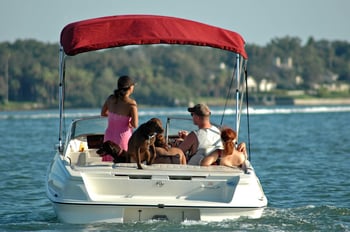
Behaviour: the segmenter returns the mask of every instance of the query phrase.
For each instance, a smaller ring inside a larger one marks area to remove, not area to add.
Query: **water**
[[[51,205],[45,194],[45,175],[46,169],[54,154],[54,146],[58,140],[58,110],[17,112],[0,112],[0,132],[1,136],[0,151],[0,176],[0,231],[193,231],[350,231],[350,139],[350,106],[330,107],[286,107],[254,108],[250,110],[250,153],[252,161],[269,201],[268,205],[261,219],[250,219],[244,218],[216,223],[194,222],[173,223],[152,221],[122,224],[108,224],[72,225],[61,223],[57,220]],[[140,109],[140,122],[161,114],[164,123],[165,116],[176,114],[181,115],[188,115],[183,108],[162,108],[158,109]],[[86,111],[72,110],[67,113],[67,126],[70,118],[85,115],[98,115],[99,109]],[[240,141],[248,141],[246,115],[243,114]],[[212,120],[219,123],[221,119],[222,108],[214,108]],[[234,126],[232,116],[225,117],[224,124]]]

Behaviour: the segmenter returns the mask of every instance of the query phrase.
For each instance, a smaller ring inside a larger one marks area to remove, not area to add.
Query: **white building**
[[[254,92],[258,92],[256,91],[263,92],[269,92],[275,89],[277,85],[275,82],[264,79],[261,80],[260,83],[257,83],[255,79],[251,76],[248,76],[247,80],[248,86],[248,90]]]

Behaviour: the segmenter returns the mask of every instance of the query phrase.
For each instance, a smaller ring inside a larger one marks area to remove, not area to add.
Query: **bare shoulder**
[[[191,131],[186,137],[185,139],[190,140],[196,139],[197,137],[197,136],[194,131]]]
[[[108,96],[106,100],[106,102],[110,102],[115,100],[115,96],[112,94]]]
[[[135,106],[137,106],[137,104],[136,100],[135,100],[131,98],[127,98],[126,101],[126,103],[132,107]]]

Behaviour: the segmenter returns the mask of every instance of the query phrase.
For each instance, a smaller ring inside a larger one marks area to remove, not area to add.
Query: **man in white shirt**
[[[206,156],[212,152],[217,149],[223,149],[223,146],[220,135],[220,130],[215,126],[210,123],[210,117],[211,113],[209,107],[204,104],[198,104],[193,107],[188,108],[188,112],[190,112],[192,117],[193,123],[198,126],[198,130],[193,131],[188,134],[183,131],[179,132],[179,136],[185,140],[178,146],[186,155],[189,160],[188,163],[190,165],[200,165],[201,160]]]

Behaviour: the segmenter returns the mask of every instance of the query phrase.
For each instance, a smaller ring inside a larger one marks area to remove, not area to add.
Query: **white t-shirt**
[[[223,146],[220,135],[221,133],[219,129],[215,126],[212,125],[210,128],[199,129],[193,132],[196,134],[198,141],[198,148],[196,152],[190,159],[188,163],[190,165],[200,165],[201,160],[206,156],[212,152],[217,149],[222,149],[223,151]]]

